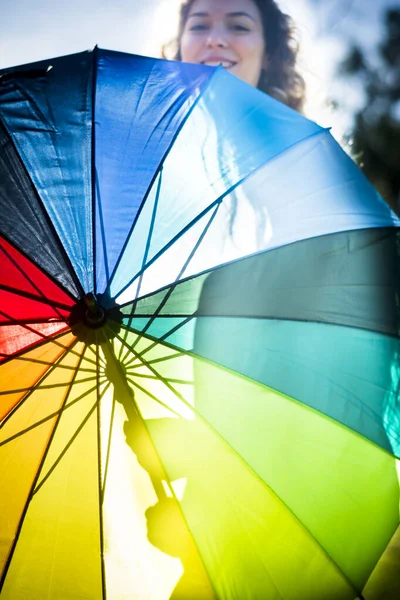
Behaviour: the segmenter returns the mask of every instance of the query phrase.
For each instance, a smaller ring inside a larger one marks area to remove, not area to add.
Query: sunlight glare
[[[151,28],[146,42],[143,49],[143,54],[147,54],[158,57],[161,57],[161,50],[162,46],[170,41],[176,34],[178,23],[179,0],[159,0],[152,12]]]

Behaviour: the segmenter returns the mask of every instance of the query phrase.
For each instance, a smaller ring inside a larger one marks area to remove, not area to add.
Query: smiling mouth
[[[222,66],[225,69],[230,69],[234,67],[237,63],[235,62],[223,60],[210,60],[208,61],[204,61],[201,63],[207,66],[214,67]]]

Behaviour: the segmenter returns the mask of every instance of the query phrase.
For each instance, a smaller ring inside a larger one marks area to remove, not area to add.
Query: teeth
[[[228,61],[207,61],[203,63],[208,66],[215,67],[222,65],[222,67],[227,68],[233,67],[235,63]]]

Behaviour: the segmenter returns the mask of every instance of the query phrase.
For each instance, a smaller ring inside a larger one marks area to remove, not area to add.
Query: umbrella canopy
[[[399,221],[326,130],[218,68],[170,62],[98,49],[3,71],[0,75],[0,569],[1,599],[18,600],[29,598],[107,600],[189,598],[317,600],[356,599],[399,525],[399,492],[395,458],[400,456],[399,377]]]

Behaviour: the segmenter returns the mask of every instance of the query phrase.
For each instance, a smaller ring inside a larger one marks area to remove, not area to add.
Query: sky
[[[161,45],[173,36],[176,29],[178,0],[67,0],[0,0],[0,69],[16,65],[93,48],[96,44],[104,48],[159,57]],[[348,43],[355,40],[368,47],[374,44],[381,35],[380,15],[387,6],[399,6],[400,0],[278,0],[282,9],[293,17],[299,31],[301,46],[300,64],[308,86],[308,102],[305,114],[323,126],[330,126],[334,135],[340,140],[351,126],[352,112],[361,102],[361,93],[357,86],[339,82],[336,73],[338,62],[344,57]],[[340,109],[333,111],[329,106],[329,99],[338,96],[342,100]]]

